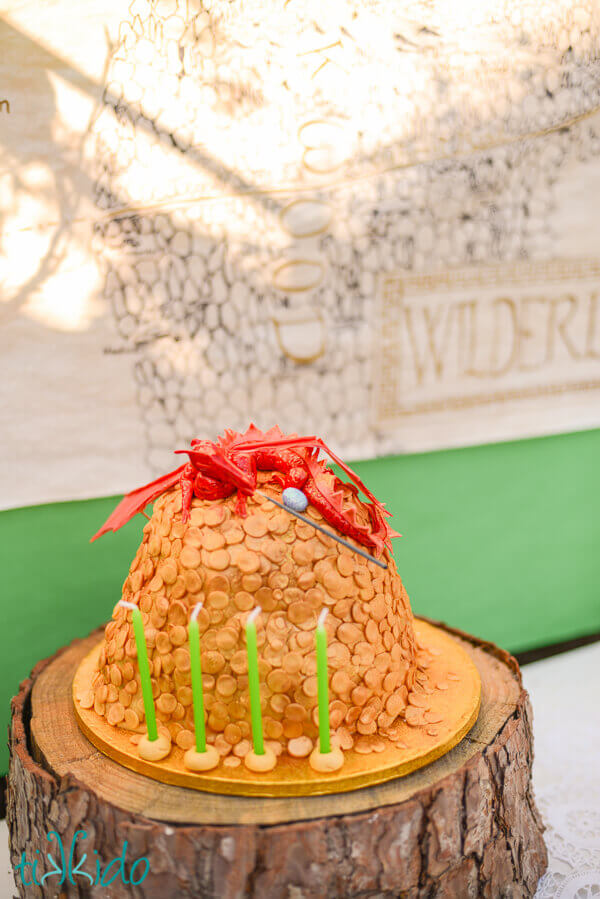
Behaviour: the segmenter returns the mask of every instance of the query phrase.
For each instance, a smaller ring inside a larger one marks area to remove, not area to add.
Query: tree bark
[[[430,897],[454,899],[532,896],[547,865],[542,823],[535,805],[531,784],[532,748],[531,710],[515,659],[496,647],[449,628],[475,659],[482,679],[482,709],[474,728],[452,752],[420,771],[376,787],[330,796],[262,800],[203,794],[193,790],[161,784],[119,766],[96,751],[79,732],[70,702],[71,679],[77,664],[99,638],[100,632],[70,645],[51,658],[39,663],[13,700],[7,816],[13,865],[37,859],[37,880],[53,869],[47,853],[57,856],[57,843],[46,839],[51,830],[60,835],[67,857],[76,831],[86,831],[76,842],[73,867],[88,853],[80,868],[97,877],[96,858],[102,871],[125,850],[124,877],[130,879],[136,858],[148,858],[148,874],[139,885],[125,884],[120,874],[109,886],[93,885],[80,873],[58,885],[59,875],[50,876],[42,886],[24,886],[21,869],[15,874],[20,896],[116,897],[213,897],[223,899],[245,896],[314,899],[337,897]],[[134,880],[142,876],[145,862],[133,869]],[[24,874],[31,881],[31,867]]]

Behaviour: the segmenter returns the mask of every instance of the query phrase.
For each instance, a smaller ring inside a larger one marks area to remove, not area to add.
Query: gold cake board
[[[132,732],[109,724],[92,709],[82,709],[76,697],[90,687],[102,642],[86,655],[77,668],[73,681],[73,701],[78,724],[91,743],[109,758],[130,769],[161,782],[213,793],[273,797],[318,795],[350,791],[385,782],[410,773],[442,756],[459,743],[477,721],[481,698],[481,682],[476,666],[460,644],[448,632],[415,618],[415,631],[418,642],[435,653],[427,672],[430,684],[442,683],[446,687],[427,695],[430,713],[442,719],[441,723],[415,726],[404,724],[397,745],[386,739],[384,751],[362,754],[353,750],[344,752],[345,760],[342,769],[330,774],[316,773],[305,759],[293,759],[285,753],[280,756],[275,769],[267,773],[256,774],[248,770],[243,763],[236,769],[220,767],[205,773],[190,772],[183,765],[183,751],[174,744],[169,757],[159,762],[148,762],[139,757],[136,746],[131,740]]]

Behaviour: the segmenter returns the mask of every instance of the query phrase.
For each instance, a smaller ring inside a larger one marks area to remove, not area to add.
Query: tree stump
[[[12,864],[38,859],[37,880],[54,869],[47,852],[57,856],[57,839],[48,842],[49,831],[59,834],[67,857],[74,844],[72,867],[96,877],[126,849],[122,868],[117,861],[111,870],[120,874],[109,886],[91,885],[89,879],[76,871],[59,886],[57,873],[40,885],[23,886],[20,869],[16,876],[20,896],[209,897],[224,899],[243,896],[319,899],[326,897],[502,897],[531,897],[547,865],[542,823],[535,805],[531,783],[532,749],[531,709],[515,659],[495,646],[439,624],[458,639],[476,663],[482,680],[482,707],[476,725],[454,749],[424,769],[377,786],[341,794],[271,799],[205,794],[155,781],[122,767],[99,753],[79,731],[72,706],[71,680],[79,662],[99,638],[100,630],[39,663],[13,700],[10,751],[8,816]],[[148,873],[138,886],[123,881],[140,879],[146,862],[131,867],[141,857],[148,859]]]

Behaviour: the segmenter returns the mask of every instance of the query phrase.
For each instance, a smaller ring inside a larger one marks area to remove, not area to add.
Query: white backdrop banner
[[[403,4],[401,15],[385,0],[292,4],[236,1],[135,0],[124,17],[122,2],[60,0],[50,7],[6,3],[0,17],[0,283],[3,451],[1,504],[7,506],[112,493],[133,487],[172,466],[171,452],[196,436],[215,437],[223,428],[278,424],[285,430],[318,434],[347,459],[516,438],[600,425],[600,258],[595,221],[600,193],[600,10],[597,0],[565,5],[561,0],[516,9],[497,2]]]

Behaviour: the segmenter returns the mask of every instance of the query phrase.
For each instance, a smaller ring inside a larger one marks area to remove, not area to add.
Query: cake
[[[116,528],[154,499],[153,509],[96,656],[88,685],[77,684],[76,704],[122,735],[126,731],[134,747],[147,729],[130,605],[141,610],[158,728],[164,741],[185,753],[196,743],[187,625],[195,608],[199,627],[207,744],[217,750],[221,771],[234,771],[252,751],[252,740],[245,624],[252,610],[259,609],[256,620],[262,722],[266,749],[281,761],[308,758],[317,746],[319,729],[318,686],[314,635],[318,617],[326,608],[327,657],[331,743],[339,751],[363,756],[407,747],[407,734],[435,744],[446,715],[434,706],[449,688],[448,678],[460,687],[457,671],[439,673],[441,649],[419,642],[409,600],[391,553],[391,538],[397,535],[388,524],[388,513],[357,476],[316,438],[286,437],[276,428],[264,433],[251,426],[243,435],[229,431],[215,443],[193,440],[187,464],[126,497],[96,536]],[[319,455],[327,451],[351,479],[343,482]]]

